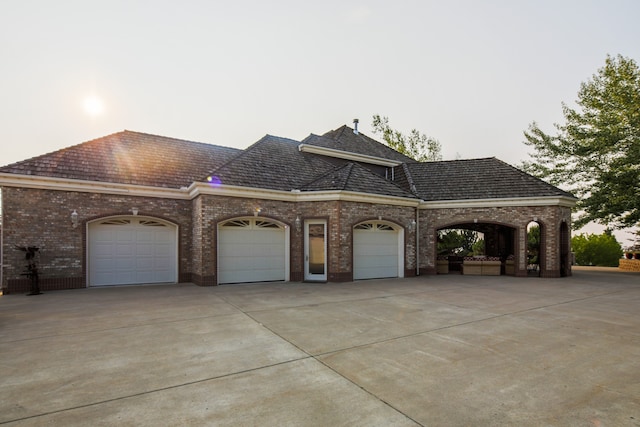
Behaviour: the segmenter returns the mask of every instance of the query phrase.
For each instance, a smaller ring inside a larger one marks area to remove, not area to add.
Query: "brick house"
[[[321,136],[313,134],[301,141],[267,135],[244,150],[128,131],[124,131],[0,168],[2,195],[2,288],[5,293],[28,290],[29,284],[23,275],[24,261],[15,246],[39,246],[40,286],[45,290],[128,284],[192,282],[199,285],[269,281],[318,281],[345,282],[369,278],[401,277],[436,273],[436,246],[438,230],[449,228],[469,228],[484,233],[487,255],[513,258],[515,276],[526,276],[527,225],[533,220],[541,226],[540,271],[546,277],[570,276],[569,251],[571,212],[576,197],[494,158],[419,163],[345,125]]]

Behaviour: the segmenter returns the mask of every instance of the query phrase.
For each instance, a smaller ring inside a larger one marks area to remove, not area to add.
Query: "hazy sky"
[[[562,121],[561,102],[573,103],[580,85],[604,65],[606,56],[619,54],[640,61],[640,0],[564,1],[372,1],[347,0],[301,1],[160,1],[67,1],[0,0],[0,164],[7,164],[126,129],[244,149],[267,133],[300,140],[310,133],[320,134],[360,118],[360,130],[369,135],[373,114],[388,116],[392,127],[407,132],[414,127],[441,142],[445,159],[495,156],[516,166],[528,157],[523,132],[533,120],[551,132],[553,123]],[[82,105],[90,94],[102,100],[104,111],[91,117]]]

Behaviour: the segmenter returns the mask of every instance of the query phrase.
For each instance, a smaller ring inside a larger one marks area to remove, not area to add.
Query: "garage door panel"
[[[220,226],[218,234],[218,283],[241,283],[285,280],[286,275],[285,246],[285,230],[274,223],[263,220],[233,220]]]
[[[354,267],[353,268],[354,280],[380,278],[398,277],[399,273],[399,261],[400,257],[399,250],[399,232],[388,226],[373,222],[371,223],[363,224],[361,229],[355,228],[353,234]]]
[[[90,225],[88,238],[89,256],[89,286],[100,286],[124,284],[168,283],[177,281],[177,252],[176,227],[148,219],[134,218],[117,218]]]

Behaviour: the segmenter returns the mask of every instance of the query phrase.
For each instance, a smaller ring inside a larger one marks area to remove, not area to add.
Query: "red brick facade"
[[[313,201],[285,201],[200,194],[191,199],[131,196],[126,194],[91,193],[10,187],[4,187],[2,192],[3,202],[3,290],[8,293],[27,291],[30,285],[22,274],[24,269],[24,255],[15,246],[37,246],[41,248],[40,273],[42,290],[86,287],[87,281],[87,223],[101,218],[132,214],[132,208],[137,208],[140,216],[159,218],[178,226],[178,276],[180,282],[192,282],[204,286],[217,284],[217,227],[220,222],[231,218],[253,216],[259,211],[259,216],[277,221],[290,228],[290,280],[299,281],[304,279],[303,231],[296,226],[296,217],[303,225],[305,220],[326,219],[328,232],[328,280],[332,282],[353,281],[353,226],[364,221],[382,220],[404,231],[404,276],[435,273],[436,245],[437,230],[458,224],[473,223],[496,224],[514,229],[513,245],[517,276],[526,275],[526,227],[529,222],[538,221],[542,230],[542,277],[555,277],[570,274],[570,266],[560,266],[569,248],[570,207],[557,206],[532,206],[457,208],[431,208],[427,206],[400,206],[385,202],[371,203],[341,200]],[[73,228],[70,215],[74,210],[78,212],[79,225]],[[416,263],[416,247],[418,247],[418,263]]]

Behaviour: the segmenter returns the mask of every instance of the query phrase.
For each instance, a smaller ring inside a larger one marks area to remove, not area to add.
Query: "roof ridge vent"
[[[359,134],[358,127],[359,119],[355,118],[353,121],[354,126],[353,133],[357,135]]]

